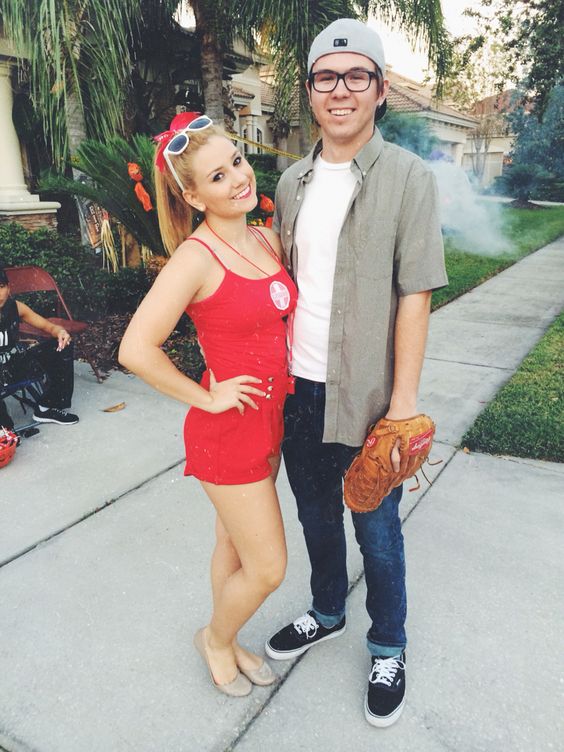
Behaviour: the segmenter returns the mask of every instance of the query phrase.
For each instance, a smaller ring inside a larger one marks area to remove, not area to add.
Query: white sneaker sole
[[[75,425],[79,421],[58,421],[54,419],[50,418],[44,418],[39,415],[34,415],[34,420],[38,423],[51,423],[59,425]]]
[[[265,644],[265,652],[272,660],[290,660],[301,655],[311,648],[323,642],[337,637],[343,634],[346,630],[346,623],[343,628],[335,632],[333,632],[308,645],[305,645],[297,649],[289,651],[276,651],[270,646],[268,640]]]
[[[365,700],[365,717],[368,723],[374,727],[385,728],[391,726],[398,720],[402,713],[405,705],[406,698],[404,697],[400,705],[389,715],[384,717],[371,714],[368,707],[367,694]]]

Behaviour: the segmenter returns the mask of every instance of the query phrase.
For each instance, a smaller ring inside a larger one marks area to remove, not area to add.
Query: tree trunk
[[[69,150],[71,157],[75,155],[78,147],[87,137],[85,120],[80,101],[76,93],[70,93],[66,101],[66,118]]]
[[[65,103],[66,107],[66,115],[67,135],[70,155],[72,159],[81,143],[87,138],[86,127],[84,116],[80,101],[76,93],[71,92],[67,98]],[[85,216],[87,203],[93,203],[76,196],[75,196],[81,235],[82,244],[87,246],[90,245],[90,237],[87,226]],[[73,165],[72,170],[73,179],[83,182],[87,182],[87,177]]]
[[[313,144],[313,128],[312,113],[307,95],[305,91],[305,87],[301,86],[299,94],[300,100],[300,111],[301,115],[300,119],[299,136],[299,154],[302,158],[309,152]]]
[[[224,114],[222,90],[223,64],[223,52],[221,44],[213,30],[213,20],[206,15],[204,3],[191,2],[196,22],[196,33],[200,41],[201,53],[201,70],[205,108],[205,113],[215,122],[221,126],[224,126]]]
[[[277,155],[276,160],[276,169],[282,173],[288,166],[288,157],[280,155]],[[274,147],[282,151],[287,151],[288,145],[288,141],[287,137],[274,138]]]

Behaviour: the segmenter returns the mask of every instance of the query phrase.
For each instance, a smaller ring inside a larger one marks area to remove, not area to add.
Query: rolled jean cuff
[[[384,657],[387,658],[394,657],[399,655],[405,650],[405,646],[387,646],[374,643],[367,639],[367,646],[369,651],[372,656]]]
[[[312,610],[316,619],[324,628],[329,629],[339,624],[345,615],[345,611],[343,611],[337,615],[329,615],[323,614],[318,611],[312,607]]]

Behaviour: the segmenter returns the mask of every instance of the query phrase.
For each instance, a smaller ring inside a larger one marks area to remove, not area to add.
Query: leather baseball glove
[[[392,490],[417,472],[429,455],[435,430],[435,424],[426,414],[420,414],[408,419],[398,420],[380,419],[370,431],[359,454],[355,457],[346,473],[344,481],[344,497],[346,505],[354,512],[372,512]],[[390,457],[393,446],[399,437],[400,467],[399,472],[394,471]]]

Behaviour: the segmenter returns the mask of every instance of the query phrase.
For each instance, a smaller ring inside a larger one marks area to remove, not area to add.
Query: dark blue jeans
[[[346,546],[343,517],[342,476],[359,448],[335,443],[322,443],[325,403],[325,384],[297,378],[295,394],[288,395],[285,406],[285,436],[282,449],[289,481],[297,502],[298,516],[302,525],[311,566],[312,607],[320,621],[327,627],[338,623],[344,614],[348,583],[346,564]],[[402,493],[401,486],[390,493],[375,511],[361,514],[352,513],[356,539],[363,557],[367,592],[366,607],[372,623],[367,635],[368,647],[373,655],[392,656],[402,651],[406,644],[405,626],[406,604],[404,547],[398,508]]]

